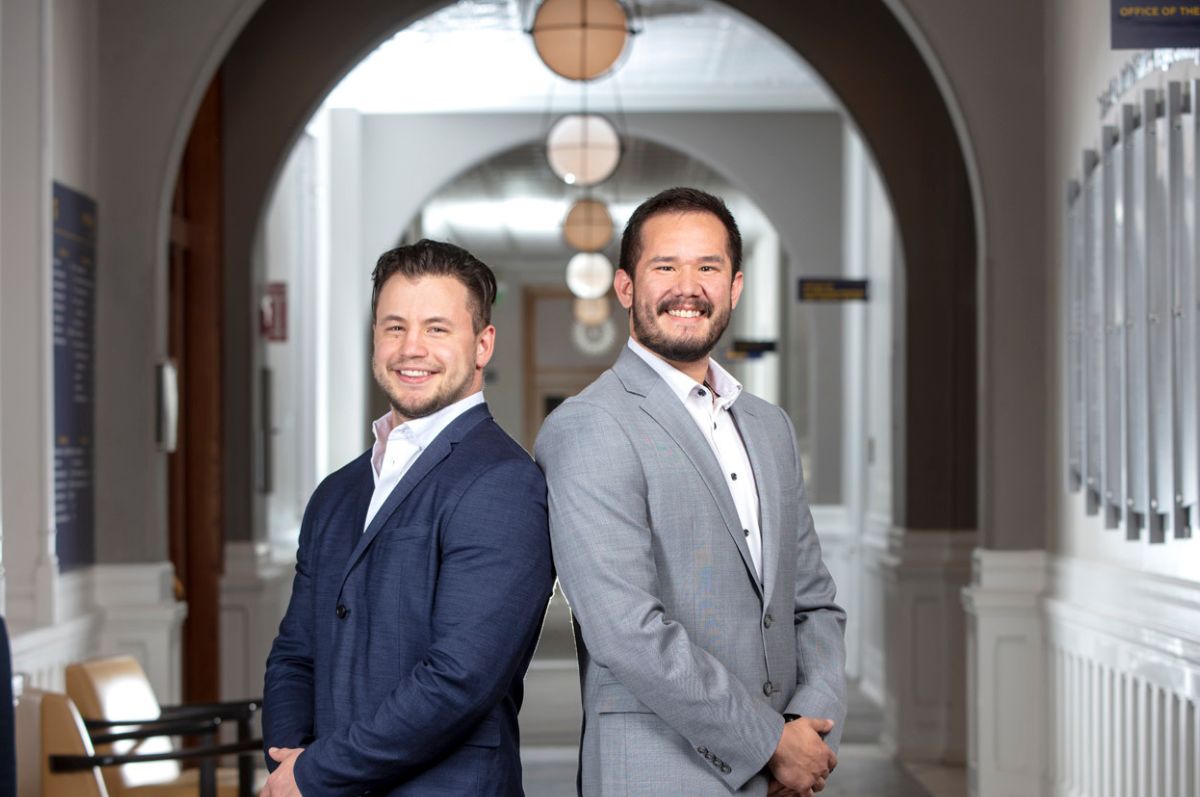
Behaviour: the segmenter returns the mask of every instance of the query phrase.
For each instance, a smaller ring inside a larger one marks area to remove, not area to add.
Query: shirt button
[[[765,695],[769,696],[773,693],[774,689],[772,682],[768,681],[763,684],[763,691]]]
[[[731,475],[731,479],[735,481],[738,479],[736,478],[738,478],[736,473],[732,473]]]
[[[744,528],[746,529],[743,529],[744,536],[748,537],[750,532],[748,528]]]
[[[765,628],[770,628],[773,622],[773,617],[769,613],[765,615],[763,622]]]
[[[338,604],[336,608],[335,613],[338,619],[345,619],[348,615],[350,613],[348,608],[343,604]]]
[[[706,391],[702,388],[698,388],[697,390],[697,394],[702,397],[706,396],[707,395]]]

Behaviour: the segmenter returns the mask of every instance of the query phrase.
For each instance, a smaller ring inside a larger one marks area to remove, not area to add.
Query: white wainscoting
[[[295,562],[280,562],[273,560],[267,543],[235,542],[226,545],[226,571],[221,583],[221,695],[226,700],[262,697],[266,659],[290,597]]]
[[[886,696],[885,667],[885,632],[886,626],[885,605],[885,574],[888,560],[888,537],[891,526],[890,517],[870,512],[866,517],[861,549],[862,557],[860,604],[861,621],[859,625],[860,661],[859,689],[877,705],[883,705]]]
[[[1052,585],[1044,607],[1047,629],[1047,718],[1050,731],[1044,793],[1058,797],[1197,797],[1200,789],[1200,582],[1157,576],[1084,560],[1060,558],[1051,563]]]
[[[892,528],[888,535],[888,550],[881,563],[884,589],[885,688],[883,746],[904,761],[958,764],[966,760],[966,635],[960,593],[970,578],[971,552],[978,538],[973,531],[932,531]]]
[[[29,686],[58,691],[63,690],[65,665],[94,656],[128,653],[138,657],[162,703],[178,702],[180,694],[181,629],[187,607],[173,599],[173,566],[168,562],[157,563],[96,565],[61,575],[56,580],[56,622],[30,630],[13,629],[11,641],[14,671],[27,674]]]
[[[847,508],[841,505],[818,505],[811,508],[816,529],[821,543],[823,559],[837,587],[837,602],[847,613],[846,644],[846,672],[850,679],[858,678],[861,672],[861,649],[862,595],[861,548],[858,531],[854,526],[852,517]]]

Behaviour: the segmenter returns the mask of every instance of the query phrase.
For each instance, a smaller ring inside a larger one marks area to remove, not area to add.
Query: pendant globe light
[[[547,138],[547,157],[552,170],[568,185],[591,186],[602,182],[613,174],[620,160],[620,141],[616,128],[604,117],[594,114],[570,114],[557,121],[551,129]]]
[[[580,199],[570,208],[563,225],[563,237],[567,244],[580,251],[590,252],[602,250],[612,239],[614,230],[613,222],[605,203],[592,199]]]
[[[572,294],[581,299],[596,299],[605,295],[612,283],[614,272],[612,264],[607,257],[599,253],[580,252],[574,255],[568,263],[566,270],[566,283]]]
[[[630,34],[628,16],[624,7],[616,0],[545,0],[536,12],[531,32],[537,53],[549,69],[567,79],[577,81],[593,80],[609,71],[617,61],[624,50]]]
[[[587,326],[594,326],[607,321],[611,314],[611,306],[609,298],[605,295],[594,299],[575,298],[573,306],[574,319],[577,323]]]

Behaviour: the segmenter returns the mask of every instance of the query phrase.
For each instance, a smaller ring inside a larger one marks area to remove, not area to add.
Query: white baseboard
[[[966,653],[965,622],[959,596],[970,575],[970,555],[977,538],[973,531],[924,531],[892,528],[888,535],[888,550],[878,561],[883,588],[883,605],[885,681],[883,746],[902,760],[959,764],[966,758]]]

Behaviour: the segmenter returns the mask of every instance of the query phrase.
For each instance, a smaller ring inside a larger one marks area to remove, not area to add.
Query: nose
[[[399,346],[399,353],[406,358],[417,358],[425,356],[426,351],[422,337],[419,330],[411,329],[405,332]]]
[[[686,296],[694,296],[699,294],[700,290],[700,284],[697,273],[693,268],[680,268],[677,274],[677,278],[675,284],[675,290],[679,295]]]

